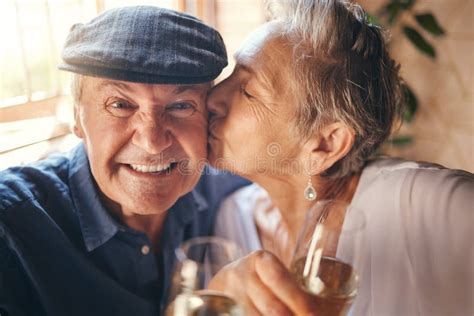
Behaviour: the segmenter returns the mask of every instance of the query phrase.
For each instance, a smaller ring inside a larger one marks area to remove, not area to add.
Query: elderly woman
[[[472,315],[473,267],[472,245],[473,235],[472,206],[474,202],[474,177],[468,172],[446,169],[436,165],[387,158],[371,159],[395,126],[400,108],[400,88],[399,67],[389,55],[380,28],[368,23],[361,8],[350,2],[331,0],[292,0],[273,6],[275,19],[255,31],[236,54],[236,66],[232,75],[214,88],[207,102],[210,113],[210,161],[216,167],[232,171],[254,182],[230,196],[221,206],[216,223],[216,234],[237,241],[249,255],[221,271],[213,280],[210,287],[228,293],[245,306],[249,315],[309,314],[318,313],[310,296],[296,285],[286,270],[307,210],[318,200],[327,198],[343,200],[364,211],[367,218],[368,245],[366,263],[369,271],[361,281],[360,291],[353,310],[354,315]]]

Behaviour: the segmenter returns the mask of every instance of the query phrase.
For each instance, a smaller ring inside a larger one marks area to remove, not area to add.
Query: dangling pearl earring
[[[317,197],[317,193],[312,183],[311,175],[310,174],[307,186],[305,189],[304,194],[305,199],[311,201],[315,200]]]

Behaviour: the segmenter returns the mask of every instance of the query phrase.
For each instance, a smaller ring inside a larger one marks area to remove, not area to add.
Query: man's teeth
[[[170,168],[171,164],[172,163],[169,163],[165,165],[138,165],[132,164],[130,165],[133,170],[140,172],[149,173],[160,172]]]

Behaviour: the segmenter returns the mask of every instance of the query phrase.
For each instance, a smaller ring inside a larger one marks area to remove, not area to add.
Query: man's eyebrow
[[[132,89],[125,83],[117,81],[107,80],[103,80],[99,85],[98,87],[99,89],[106,88],[110,86],[118,88],[122,90],[126,90],[128,91]]]

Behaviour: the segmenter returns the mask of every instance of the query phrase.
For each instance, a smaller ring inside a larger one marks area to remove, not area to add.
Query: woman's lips
[[[220,140],[220,137],[216,135],[220,135],[219,134],[215,128],[213,129],[209,129],[208,134],[208,139],[210,140],[212,139],[216,140]]]
[[[209,134],[213,135],[215,138],[215,133],[218,129],[219,124],[219,120],[217,118],[213,118],[209,123],[208,128]]]
[[[209,137],[208,135],[209,139],[214,139],[218,140],[219,138],[214,135],[213,133],[209,133]]]

